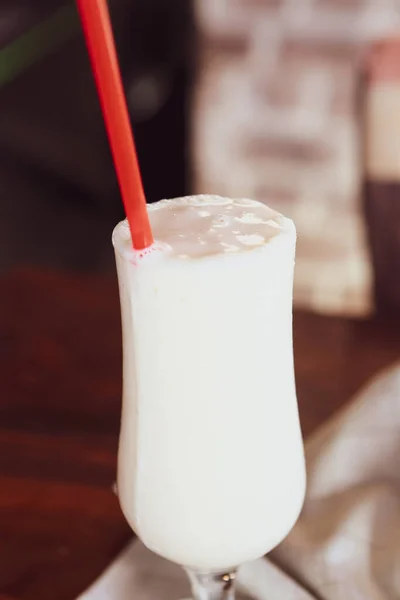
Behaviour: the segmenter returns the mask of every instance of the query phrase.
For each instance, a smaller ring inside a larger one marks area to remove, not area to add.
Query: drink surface
[[[263,204],[249,199],[232,199],[215,196],[190,196],[171,200],[164,200],[148,206],[150,221],[155,239],[164,243],[171,256],[184,259],[193,258],[203,258],[220,254],[245,252],[264,245],[270,240],[291,225],[291,222],[275,211]],[[117,227],[124,251],[132,251],[127,221]]]
[[[148,208],[156,242],[154,252],[140,256],[131,249],[127,224],[120,223],[113,235],[119,279],[123,333],[123,402],[118,467],[118,492],[123,512],[131,526],[150,549],[179,564],[205,570],[225,569],[260,556],[279,543],[295,523],[303,501],[305,484],[304,461],[295,390],[292,342],[292,290],[296,235],[293,223],[264,205],[250,200],[231,200],[206,195],[160,202]]]

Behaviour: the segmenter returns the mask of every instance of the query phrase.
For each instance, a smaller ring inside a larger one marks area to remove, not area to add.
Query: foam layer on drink
[[[293,229],[291,222],[278,213],[260,202],[248,199],[233,199],[207,195],[200,195],[160,201],[148,206],[149,215],[154,237],[158,243],[158,248],[164,248],[171,256],[181,259],[202,258],[214,255],[246,252],[262,247],[279,234]],[[128,225],[126,221],[119,225],[120,246],[126,251],[131,251],[131,245]]]

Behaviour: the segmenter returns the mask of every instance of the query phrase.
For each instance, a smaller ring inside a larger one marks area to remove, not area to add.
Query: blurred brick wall
[[[400,29],[400,4],[395,0],[197,0],[196,18],[200,34],[200,49],[194,103],[193,139],[195,191],[234,196],[248,196],[264,201],[294,219],[298,230],[298,245],[295,290],[295,305],[326,313],[365,316],[371,311],[371,270],[365,239],[364,219],[360,201],[362,172],[362,69],[365,53],[371,41],[382,38]]]

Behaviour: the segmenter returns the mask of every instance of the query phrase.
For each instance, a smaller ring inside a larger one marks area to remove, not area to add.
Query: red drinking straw
[[[133,247],[139,251],[153,244],[153,237],[150,226],[136,152],[118,62],[108,8],[106,0],[77,0],[78,7],[99,95],[121,193],[131,233]]]

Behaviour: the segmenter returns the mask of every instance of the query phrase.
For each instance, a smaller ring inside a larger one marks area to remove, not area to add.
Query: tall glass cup
[[[305,468],[295,389],[292,340],[292,291],[296,234],[291,220],[279,216],[279,232],[263,247],[240,252],[213,253],[192,259],[189,255],[167,253],[163,247],[141,258],[128,246],[129,231],[125,222],[118,224],[113,235],[120,291],[123,340],[123,400],[118,465],[118,496],[126,519],[146,546],[159,555],[183,566],[190,576],[194,598],[203,600],[232,597],[236,570],[239,565],[262,556],[283,540],[297,519],[303,502],[305,489]]]

